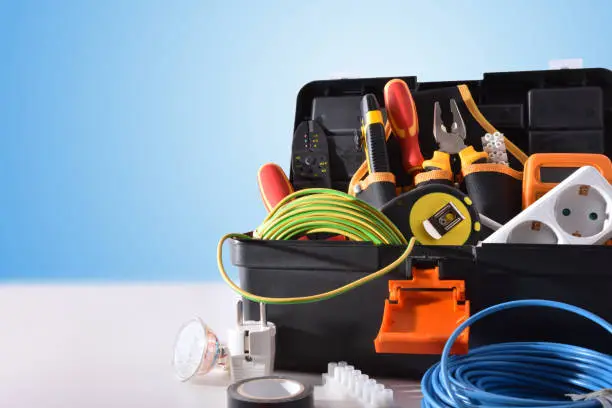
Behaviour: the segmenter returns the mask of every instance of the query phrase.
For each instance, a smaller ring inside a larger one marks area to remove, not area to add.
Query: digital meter
[[[525,163],[523,178],[523,209],[528,207],[545,194],[580,168],[584,166],[591,166],[595,168],[610,182],[612,182],[612,162],[607,156],[600,154],[566,153],[542,153],[531,155]]]

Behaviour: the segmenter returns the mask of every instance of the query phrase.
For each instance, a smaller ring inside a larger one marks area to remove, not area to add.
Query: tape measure
[[[381,211],[392,221],[407,239],[414,236],[421,245],[440,245],[457,246],[477,243],[481,227],[479,215],[470,198],[459,190],[453,187],[441,184],[430,184],[420,186],[395,198],[382,207]]]
[[[228,408],[248,408],[267,407],[290,408],[314,408],[314,392],[313,387],[302,383],[290,378],[279,376],[267,376],[247,379],[235,383],[229,386],[227,390],[227,404]]]

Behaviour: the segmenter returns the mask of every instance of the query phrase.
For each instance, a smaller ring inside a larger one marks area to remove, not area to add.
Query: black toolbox
[[[381,324],[385,300],[389,295],[388,281],[406,279],[414,267],[438,267],[440,279],[465,280],[466,298],[470,301],[472,314],[489,306],[510,300],[539,298],[561,301],[585,308],[612,322],[612,248],[608,246],[581,246],[485,244],[477,247],[417,246],[405,264],[388,275],[341,296],[322,302],[297,305],[268,305],[267,318],[277,325],[276,369],[322,373],[330,361],[348,361],[369,375],[417,378],[440,357],[435,355],[377,354],[373,345]],[[402,77],[417,99],[428,92],[445,92],[463,84],[467,86],[476,105],[492,125],[528,154],[540,152],[612,153],[612,71],[601,69],[495,73],[485,74],[481,80],[419,83],[416,77]],[[233,240],[231,247],[231,262],[238,267],[241,287],[261,296],[286,297],[310,295],[339,287],[384,267],[400,255],[403,248],[358,242]],[[371,78],[318,81],[305,85],[298,94],[294,129],[303,120],[317,120],[327,133],[330,150],[330,165],[333,188],[346,191],[351,177],[364,158],[353,134],[359,123],[359,97],[373,92],[381,102],[384,85],[393,78]],[[484,320],[471,328],[469,346],[519,340],[538,340],[576,344],[612,354],[612,344],[598,326],[565,312],[530,308],[507,311]],[[421,150],[425,158],[431,157],[435,147],[429,128],[430,118],[422,118],[419,112]],[[257,319],[259,307],[246,300],[245,318]],[[388,147],[391,160],[397,162],[398,148],[390,139]],[[394,169],[399,184],[408,179],[395,164]],[[513,159],[510,166],[520,170],[520,164]]]

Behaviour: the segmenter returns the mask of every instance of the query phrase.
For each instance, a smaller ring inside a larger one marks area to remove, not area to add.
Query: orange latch
[[[470,305],[465,296],[465,282],[460,280],[440,280],[438,267],[428,269],[412,268],[412,280],[389,281],[389,299],[386,300],[381,328],[374,342],[377,353],[411,354],[440,354],[448,338],[457,327],[470,316]],[[468,327],[458,338],[451,350],[451,354],[464,354],[468,352],[469,329]]]

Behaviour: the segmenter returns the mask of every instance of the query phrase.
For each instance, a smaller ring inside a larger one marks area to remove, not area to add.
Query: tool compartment
[[[557,300],[583,307],[612,322],[612,312],[608,298],[612,292],[612,273],[607,270],[612,257],[610,246],[498,244],[484,244],[480,246],[417,246],[406,262],[388,275],[335,298],[321,302],[297,305],[268,305],[268,319],[277,325],[276,369],[321,372],[329,361],[349,361],[374,376],[396,376],[418,379],[440,356],[433,354],[377,354],[374,341],[380,333],[391,281],[406,281],[413,278],[413,269],[438,271],[440,281],[463,281],[471,314],[503,301],[534,298]],[[610,157],[612,152],[612,72],[604,69],[496,73],[484,74],[482,80],[419,83],[416,77],[399,77],[407,83],[417,102],[443,89],[452,94],[460,83],[467,86],[476,105],[488,122],[529,155],[542,152],[601,153]],[[241,286],[246,290],[262,296],[281,297],[305,296],[333,289],[365,276],[393,262],[404,248],[359,242],[310,240],[280,241],[234,240],[231,245],[231,261],[238,268]],[[372,93],[382,102],[384,85],[393,77],[310,82],[298,92],[294,130],[304,120],[317,120],[327,135],[332,188],[347,191],[350,180],[365,158],[356,130],[359,126],[359,102],[362,95]],[[519,310],[502,313],[497,319],[485,320],[470,329],[469,347],[503,341],[538,340],[575,344],[612,354],[612,346],[597,328],[579,318],[549,310]],[[392,171],[400,188],[409,184],[413,179],[403,171],[398,143],[390,137],[387,147]],[[426,113],[420,127],[419,142],[423,156],[430,159],[436,147],[431,131],[431,114]],[[259,306],[246,300],[245,318],[255,318],[259,312]],[[468,142],[476,145],[483,135],[468,128]],[[510,167],[522,171],[520,163],[511,156]],[[511,208],[521,208],[521,195],[512,203]],[[572,96],[566,100],[558,97],[565,93]],[[508,186],[508,191],[516,191],[515,183]]]

